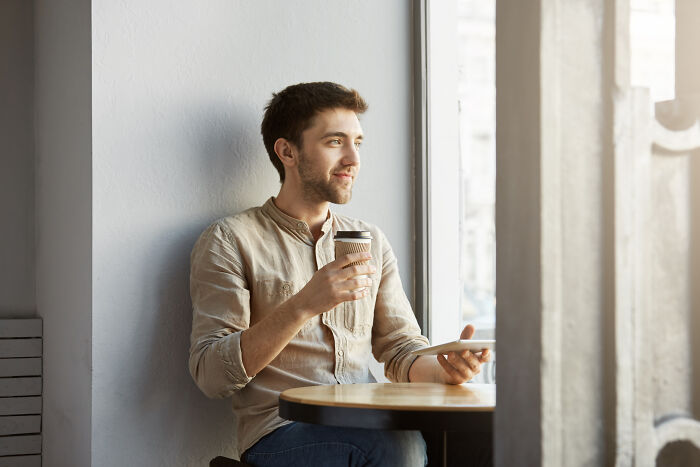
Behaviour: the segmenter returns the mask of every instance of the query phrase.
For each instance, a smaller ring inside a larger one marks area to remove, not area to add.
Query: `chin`
[[[346,193],[335,193],[329,201],[330,202],[334,204],[346,204],[351,200],[352,196],[352,192],[348,192]]]

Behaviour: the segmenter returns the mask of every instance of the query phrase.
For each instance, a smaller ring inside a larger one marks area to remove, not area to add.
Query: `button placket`
[[[327,255],[327,250],[324,246],[324,244],[320,241],[315,244],[315,255],[317,264],[319,269],[323,267],[327,264],[332,261],[332,257]],[[327,260],[327,258],[331,258],[331,259]]]
[[[336,377],[341,383],[344,378],[345,370],[344,372],[346,362],[344,358],[345,353],[342,347],[345,341],[345,337],[340,335],[337,341],[336,354]]]
[[[319,269],[325,266],[324,258],[319,248],[316,248],[316,258],[317,264]]]

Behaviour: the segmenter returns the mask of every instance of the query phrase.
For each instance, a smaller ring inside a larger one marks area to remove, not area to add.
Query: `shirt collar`
[[[299,232],[305,237],[311,237],[310,230],[306,222],[295,218],[288,215],[279,209],[274,202],[274,197],[270,197],[262,207],[263,212],[270,216],[277,224],[294,232]],[[328,216],[321,229],[325,234],[332,230],[334,216],[329,207]]]

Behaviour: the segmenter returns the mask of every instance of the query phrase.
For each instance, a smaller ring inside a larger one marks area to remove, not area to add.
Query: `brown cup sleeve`
[[[370,252],[371,243],[367,242],[363,243],[357,242],[343,242],[335,241],[335,258],[337,259],[343,256],[351,253],[364,252]],[[357,261],[349,264],[344,267],[350,267],[350,266],[366,264],[369,261]]]

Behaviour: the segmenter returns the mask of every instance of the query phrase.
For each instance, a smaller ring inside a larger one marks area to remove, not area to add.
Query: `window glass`
[[[495,338],[495,89],[495,0],[428,1],[428,121],[429,213],[430,337],[433,345],[457,339],[462,328],[470,322],[478,329],[474,338]],[[476,382],[494,382],[495,365],[488,364]]]
[[[631,0],[630,9],[630,81],[632,86],[645,87],[649,89],[651,103],[655,102],[674,99],[675,91],[675,4],[674,0]]]
[[[495,131],[495,0],[458,0],[458,34],[457,38],[459,143],[460,179],[460,284],[461,288],[460,303],[461,320],[462,324],[473,323],[484,337],[492,338],[495,321],[495,180],[496,171]]]

